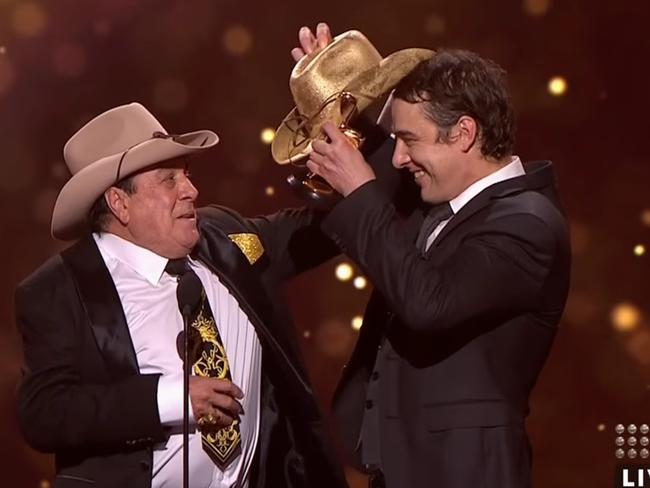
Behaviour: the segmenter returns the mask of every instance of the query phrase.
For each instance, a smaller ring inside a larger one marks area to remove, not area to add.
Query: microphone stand
[[[190,316],[192,312],[199,303],[202,291],[202,285],[197,275],[188,269],[179,278],[176,292],[180,311],[183,318],[183,341],[182,350],[183,366],[183,488],[189,488],[189,383],[191,368],[189,353],[189,348]]]
[[[183,335],[184,339],[183,344],[183,488],[189,488],[189,399],[189,379],[191,367],[189,357],[189,316],[191,312],[191,306],[185,305],[182,310],[183,322]]]

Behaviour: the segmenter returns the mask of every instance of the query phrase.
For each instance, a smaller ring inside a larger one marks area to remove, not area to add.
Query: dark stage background
[[[534,450],[534,474],[536,487],[612,487],[615,463],[614,426],[619,423],[650,423],[650,304],[648,300],[650,217],[648,146],[648,77],[650,8],[647,0],[400,0],[305,2],[272,2],[257,0],[0,0],[0,247],[3,259],[0,299],[0,487],[48,487],[53,471],[52,457],[34,452],[22,441],[15,422],[14,391],[20,374],[21,348],[14,324],[13,291],[17,283],[49,256],[64,247],[49,236],[49,222],[55,196],[67,177],[61,150],[68,137],[94,115],[110,107],[137,100],[153,111],[171,133],[210,127],[221,136],[221,144],[193,169],[201,203],[219,202],[252,216],[299,203],[283,183],[288,171],[272,163],[269,145],[261,139],[264,128],[275,128],[292,106],[287,83],[298,27],[326,19],[337,33],[354,27],[365,33],[383,54],[405,47],[463,47],[493,58],[508,70],[519,123],[517,153],[524,159],[553,159],[572,226],[574,257],[571,295],[556,343],[533,397],[528,425]],[[358,334],[350,323],[363,309],[371,284],[361,289],[334,276],[343,257],[294,280],[287,288],[306,360],[324,411],[328,411],[333,388]],[[348,471],[352,487],[364,487],[362,475]]]

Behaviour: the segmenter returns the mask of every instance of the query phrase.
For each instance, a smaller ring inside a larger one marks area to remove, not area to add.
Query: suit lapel
[[[113,281],[92,236],[88,235],[62,253],[62,257],[71,271],[77,286],[77,290],[84,307],[99,349],[106,362],[108,370],[115,380],[138,374],[139,370],[135,353],[121,303]]]
[[[289,344],[283,343],[286,333],[276,322],[274,310],[268,295],[261,282],[259,267],[263,269],[269,265],[268,257],[265,253],[252,265],[237,245],[220,229],[213,226],[203,226],[200,231],[201,239],[191,256],[198,259],[212,271],[236,298],[240,306],[244,310],[259,336],[262,343],[267,346],[269,351],[277,360],[277,364],[285,371],[290,373],[299,383],[303,389],[311,395],[311,388],[301,373],[293,366],[298,363],[298,358],[291,354],[293,349]]]

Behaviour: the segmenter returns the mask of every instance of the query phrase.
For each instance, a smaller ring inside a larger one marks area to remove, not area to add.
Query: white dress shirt
[[[458,213],[460,209],[485,189],[495,184],[505,180],[524,175],[525,173],[522,162],[518,156],[513,156],[512,161],[502,168],[475,182],[449,202],[454,215]],[[427,239],[426,250],[428,250],[437,237],[452,218],[453,216],[448,219],[440,222]]]
[[[183,393],[182,362],[177,350],[176,338],[184,326],[176,298],[177,279],[163,271],[169,260],[110,233],[92,234],[117,288],[135,350],[139,369],[142,374],[161,374],[157,394],[159,414],[162,424],[170,428],[170,439],[154,448],[152,488],[178,488],[182,486],[182,407]],[[200,432],[194,430],[195,426],[190,405],[189,471],[190,487],[195,488],[246,488],[259,433],[260,392],[262,350],[256,331],[236,300],[218,278],[201,263],[190,259],[190,265],[202,282],[230,364],[232,380],[244,392],[240,427],[242,452],[222,473],[202,449]]]

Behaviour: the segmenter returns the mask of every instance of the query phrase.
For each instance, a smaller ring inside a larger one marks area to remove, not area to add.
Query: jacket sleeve
[[[400,319],[404,327],[417,331],[437,332],[455,328],[476,318],[496,314],[514,314],[526,310],[534,310],[538,304],[544,282],[557,252],[557,239],[543,220],[527,213],[504,215],[479,228],[462,242],[450,257],[439,265],[422,258],[416,248],[403,231],[402,224],[393,206],[371,181],[355,191],[337,206],[324,222],[324,229],[366,273]]]
[[[321,223],[331,208],[319,209],[305,207],[300,209],[292,209],[284,210],[269,216],[249,220],[263,237],[265,246],[269,249],[273,264],[283,278],[287,278],[312,267],[316,266],[341,253],[341,251],[321,229]],[[391,158],[394,147],[394,140],[382,133],[377,132],[367,144],[367,160],[375,172],[377,188],[395,207],[399,213],[410,213],[417,204],[417,194],[413,180],[408,172],[398,171],[392,166]]]
[[[263,244],[279,279],[287,279],[301,272],[319,265],[340,253],[338,247],[321,231],[321,222],[324,215],[322,211],[305,207],[298,209],[286,209],[271,215],[253,218],[249,220],[262,239]]]
[[[88,338],[88,332],[82,333],[80,324],[86,320],[71,280],[62,284],[60,280],[34,285],[22,285],[16,290],[15,301],[17,325],[23,340],[24,358],[23,377],[19,385],[17,399],[17,410],[19,425],[28,443],[38,451],[49,452],[65,449],[124,446],[131,446],[165,439],[158,416],[156,393],[159,375],[135,375],[115,382],[91,383],[84,381],[82,371],[84,356],[88,354],[83,348],[96,347],[92,342],[82,343],[84,337]],[[59,274],[66,275],[65,271],[58,269]]]

